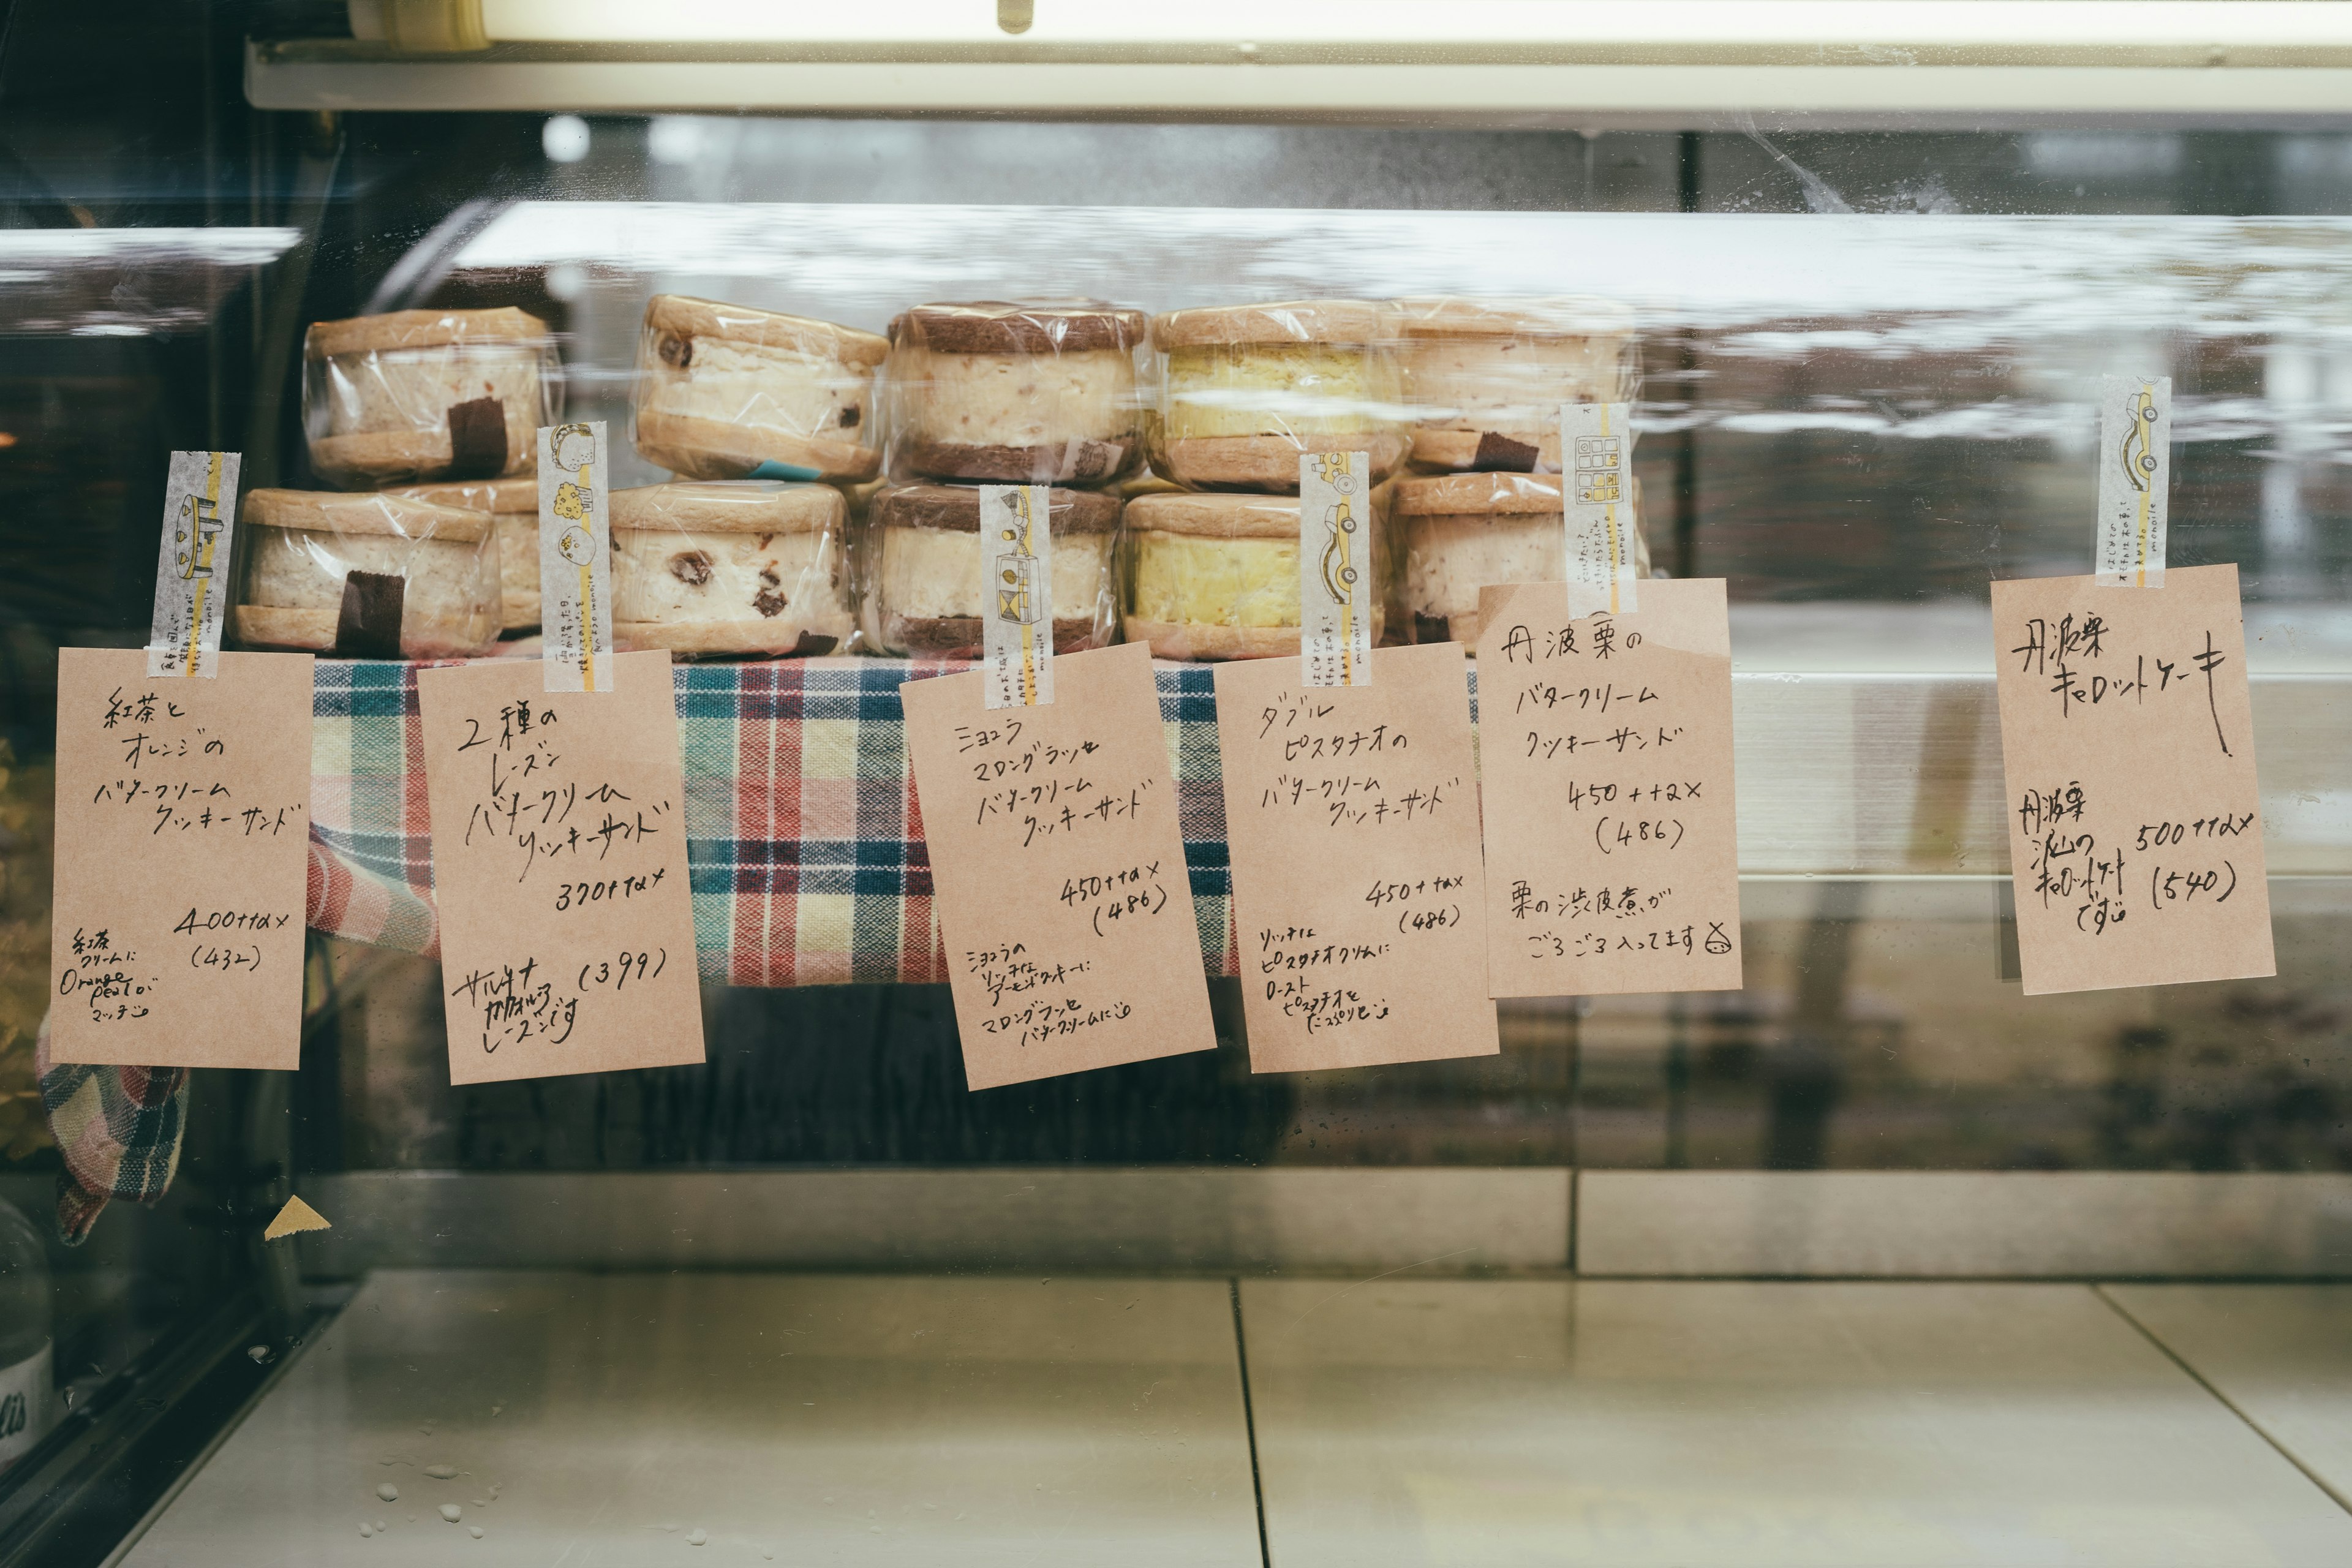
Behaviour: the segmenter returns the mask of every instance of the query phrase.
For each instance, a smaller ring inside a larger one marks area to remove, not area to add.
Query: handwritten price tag
[[[56,879],[53,913],[51,1047],[63,1062],[292,1069],[299,1066],[310,811],[312,663],[308,655],[218,653],[215,679],[150,678],[145,650],[67,649],[59,652]]]
[[[1501,997],[1736,989],[1742,985],[1728,623],[1722,579],[1647,582],[1638,613],[1570,619],[1570,589],[1559,584],[1485,587],[1481,594],[1480,672],[1491,993]]]
[[[2123,595],[2103,590],[2095,575],[1992,583],[1991,596],[2021,971],[2026,994],[2275,974],[2237,570],[2235,565],[2170,569],[2159,588]]]
[[[1058,658],[1050,706],[985,707],[990,671],[905,682],[900,690],[970,1089],[981,1089],[1202,1049],[1215,1046],[1172,780],[1148,647],[1136,644]]]
[[[420,670],[418,684],[442,948],[442,973],[453,1084],[702,1062],[695,942],[686,849],[682,769],[667,652],[616,654],[598,662],[610,692],[547,692],[528,661],[499,661]]]
[[[1219,664],[1214,676],[1245,1014],[1254,1071],[1292,1071],[1497,1053],[1496,1013],[1486,991],[1486,897],[1465,658],[1457,643],[1372,651],[1369,685],[1310,688],[1286,659]]]

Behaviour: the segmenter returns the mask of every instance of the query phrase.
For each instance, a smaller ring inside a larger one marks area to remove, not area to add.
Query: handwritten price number
[[[608,986],[615,992],[622,990],[633,980],[641,982],[658,977],[666,967],[667,954],[666,948],[648,952],[623,951],[613,959],[589,962],[582,966],[577,987],[583,992],[594,987]]]
[[[1669,851],[1679,847],[1685,833],[1685,826],[1678,819],[1623,819],[1604,815],[1597,819],[1594,833],[1596,845],[1604,856],[1614,856],[1620,849],[1653,845]]]
[[[560,912],[596,902],[623,900],[658,886],[666,875],[666,868],[658,868],[650,875],[634,875],[594,882],[567,882],[560,884],[554,909]]]

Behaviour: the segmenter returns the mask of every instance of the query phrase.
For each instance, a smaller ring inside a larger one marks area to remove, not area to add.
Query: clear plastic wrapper
[[[1147,333],[1144,313],[1090,300],[925,304],[903,312],[890,325],[888,471],[896,479],[1098,487],[1115,484],[1140,466],[1142,451],[1139,371]]]
[[[496,535],[501,593],[501,630],[519,635],[538,629],[541,619],[541,574],[538,518],[539,493],[535,475],[509,479],[449,482],[403,487],[394,493],[451,507],[491,513]]]
[[[1393,307],[1362,300],[1311,300],[1178,310],[1151,319],[1157,397],[1147,425],[1153,471],[1188,489],[1296,493],[1300,452],[1360,449],[1368,453],[1375,483],[1401,464],[1406,447]]]
[[[490,514],[399,495],[264,489],[247,495],[237,521],[251,541],[232,629],[247,647],[314,651],[341,657],[425,659],[487,653],[499,639],[501,605],[499,559]]]
[[[1301,646],[1300,504],[1297,498],[1240,494],[1164,492],[1139,497],[1128,505],[1123,573],[1123,638],[1148,643],[1157,658],[1204,661],[1299,655]],[[1377,503],[1371,518],[1371,556],[1375,574],[1385,575],[1384,531]],[[1385,630],[1379,582],[1371,594],[1373,641],[1380,642]]]
[[[1560,478],[1555,475],[1473,472],[1399,479],[1392,487],[1390,518],[1398,552],[1402,615],[1409,619],[1415,643],[1456,641],[1474,653],[1479,634],[1478,593],[1483,585],[1564,581],[1569,564]],[[1649,552],[1642,528],[1639,480],[1632,484],[1636,576],[1650,576]]]
[[[827,486],[751,480],[682,482],[619,490],[610,495],[614,643],[625,650],[665,648],[680,658],[805,656],[848,650],[856,639],[846,556],[847,507],[841,492]]]
[[[697,479],[765,479],[858,482],[872,479],[880,468],[876,398],[877,373],[890,347],[880,335],[812,319],[677,295],[656,295],[648,301],[640,337],[632,406],[634,443],[642,457],[685,478]]]
[[[1562,403],[1630,401],[1638,395],[1638,351],[1631,309],[1607,300],[1567,297],[1517,300],[1423,299],[1399,301],[1402,384],[1412,419],[1411,460],[1423,470],[1559,472],[1559,411]]]
[[[312,323],[306,335],[303,376],[305,426],[312,469],[331,482],[351,488],[530,473],[535,467],[535,431],[558,414],[555,345],[545,323],[516,308],[417,310]]]
[[[982,652],[982,615],[992,597],[982,574],[980,531],[982,489],[972,487],[914,484],[886,489],[870,501],[860,552],[864,578],[860,615],[868,647],[885,653],[978,658]],[[1122,505],[1117,495],[1055,488],[1049,491],[1050,588],[1055,652],[1066,653],[1110,645],[1117,626],[1116,559]]]

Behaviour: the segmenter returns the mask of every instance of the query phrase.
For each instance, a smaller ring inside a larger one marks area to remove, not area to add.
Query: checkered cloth
[[[832,658],[733,665],[678,665],[673,672],[683,756],[688,860],[700,970],[705,980],[742,985],[783,986],[867,982],[944,982],[948,971],[932,899],[931,875],[904,740],[899,683],[973,668],[963,662]],[[315,668],[313,784],[308,919],[310,926],[348,940],[438,955],[415,664],[320,660]],[[1155,670],[1206,972],[1237,973],[1212,674],[1206,666],[1157,665]]]
[[[946,962],[932,901],[931,875],[903,735],[900,682],[972,668],[961,662],[817,658],[772,663],[676,667],[673,673],[683,750],[688,859],[700,971],[706,980],[747,986],[946,980]],[[308,924],[346,939],[437,957],[438,946],[415,664],[320,660],[316,666]],[[45,1106],[65,1163],[57,1213],[61,1235],[79,1244],[111,1197],[160,1200],[176,1172],[187,1100],[187,1070],[53,1064],[45,1025],[37,1053]],[[1205,970],[1220,976],[1238,973],[1212,672],[1204,666],[1158,664],[1154,668]]]
[[[58,1183],[56,1214],[59,1234],[68,1245],[80,1245],[110,1200],[118,1197],[151,1204],[163,1197],[176,1172],[187,1108],[189,1069],[53,1063],[46,1019],[37,1040],[36,1063],[49,1127],[65,1163]]]

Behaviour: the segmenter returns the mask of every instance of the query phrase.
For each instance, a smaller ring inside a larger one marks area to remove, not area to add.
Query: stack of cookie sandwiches
[[[1051,560],[1038,574],[1048,586],[1055,648],[1063,653],[1108,645],[1117,626],[1115,564],[1122,507],[1116,487],[1140,469],[1143,458],[1139,371],[1148,329],[1143,312],[1088,300],[923,304],[903,312],[891,323],[886,466],[893,483],[871,499],[860,541],[863,633],[867,645],[885,652],[977,658],[982,647],[982,619],[995,600],[982,574],[982,489],[992,484],[1047,486]]]
[[[1139,496],[1129,503],[1123,591],[1125,635],[1171,659],[1214,659],[1297,655],[1301,640],[1299,472],[1303,455],[1328,452],[1362,453],[1375,485],[1401,465],[1406,450],[1392,306],[1367,300],[1321,300],[1182,310],[1152,318],[1157,395],[1146,426],[1153,471],[1185,491]],[[1370,519],[1376,590],[1385,590],[1379,491]],[[1381,591],[1372,603],[1375,640],[1385,629]]]
[[[1451,640],[1475,648],[1481,586],[1560,580],[1568,571],[1559,433],[1565,404],[1631,402],[1639,390],[1632,311],[1612,301],[1580,297],[1491,300],[1433,297],[1398,303],[1403,385],[1412,420],[1411,475],[1394,482],[1391,501],[1399,562],[1400,617],[1418,642]],[[1639,526],[1640,486],[1633,479],[1627,493],[1634,514],[1635,571],[1648,576],[1650,557]]]
[[[260,489],[246,499],[239,519],[250,528],[229,629],[245,645],[368,658],[447,658],[488,651],[503,630],[527,630],[539,620],[535,456],[537,429],[557,415],[554,341],[545,322],[515,308],[478,310],[419,310],[313,323],[306,334],[302,374],[307,451],[312,473],[341,490]]]

